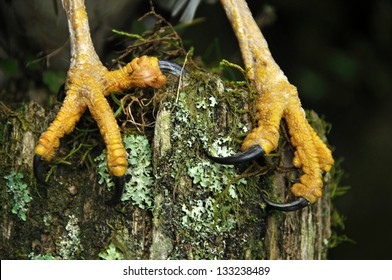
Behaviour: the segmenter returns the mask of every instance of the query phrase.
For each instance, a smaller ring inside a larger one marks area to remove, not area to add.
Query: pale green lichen
[[[64,235],[58,243],[59,249],[58,253],[62,259],[76,259],[80,254],[84,250],[80,240],[80,228],[78,224],[79,223],[78,218],[73,215],[68,215],[69,219],[65,229],[67,233]]]
[[[126,181],[123,194],[121,198],[122,201],[126,201],[130,200],[135,205],[142,209],[151,208],[153,203],[151,195],[151,188],[154,183],[152,167],[151,163],[152,157],[152,152],[146,136],[142,135],[127,135],[122,139],[127,153],[128,168],[125,175],[127,180]],[[97,169],[100,178],[98,183],[102,184],[104,181],[109,189],[113,187],[114,185],[113,181],[107,169],[106,156],[106,149],[94,160],[98,162]]]
[[[238,175],[234,168],[231,166],[212,163],[210,160],[201,160],[196,162],[187,162],[188,174],[192,179],[194,184],[201,186],[202,188],[206,188],[215,193],[220,193],[226,187],[228,187],[234,191],[236,186],[240,184],[246,185],[247,181],[243,178],[233,182],[233,178],[237,177]]]
[[[117,251],[116,246],[112,243],[110,243],[107,249],[99,253],[99,257],[105,260],[122,260],[124,256],[123,255],[122,253]]]
[[[27,256],[32,260],[58,260],[57,258],[50,254],[41,255],[41,254],[36,255],[33,253],[31,253]]]
[[[24,177],[22,173],[17,173],[13,171],[9,175],[4,177],[8,181],[7,186],[7,192],[13,196],[13,202],[12,213],[17,215],[22,221],[26,221],[26,214],[28,210],[28,205],[30,201],[31,203],[32,198],[26,184],[22,182],[23,177]]]
[[[216,199],[209,197],[203,200],[200,199],[191,201],[191,205],[182,204],[182,210],[185,214],[182,218],[182,225],[186,228],[193,231],[197,232],[201,237],[206,237],[211,236],[211,234],[223,233],[229,231],[235,227],[235,221],[233,217],[229,217],[223,224],[221,220],[216,220],[214,205],[216,204]]]
[[[48,227],[51,225],[52,221],[52,217],[51,213],[46,213],[43,217],[43,221],[45,226]]]
[[[176,201],[175,212],[180,223],[176,224],[177,232],[181,232],[179,245],[172,254],[171,258],[183,258],[181,246],[193,248],[187,251],[187,258],[192,259],[209,258],[221,258],[226,246],[225,239],[238,224],[238,208],[243,203],[240,199],[241,193],[238,188],[246,188],[249,184],[248,180],[239,174],[234,166],[217,164],[211,161],[206,155],[208,153],[214,156],[224,156],[233,155],[240,148],[236,133],[248,131],[246,125],[237,117],[229,115],[232,131],[222,131],[219,126],[219,121],[215,119],[216,112],[222,110],[222,104],[229,99],[234,103],[244,99],[238,92],[226,90],[221,80],[214,77],[211,79],[200,79],[199,86],[191,83],[193,88],[185,88],[179,91],[176,96],[172,96],[162,104],[161,111],[170,112],[171,118],[171,151],[170,156],[163,159],[170,168],[157,171],[157,178],[164,178],[165,182],[170,182],[169,178],[173,178],[174,186],[166,186],[169,188],[174,187],[174,194],[180,198]],[[166,191],[162,193],[166,196],[172,195]],[[216,245],[215,240],[222,240]],[[166,200],[171,201],[170,196]]]

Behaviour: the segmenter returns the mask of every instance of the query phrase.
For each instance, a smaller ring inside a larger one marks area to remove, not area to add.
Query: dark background
[[[313,109],[333,125],[328,141],[334,148],[334,157],[339,161],[343,159],[342,166],[346,174],[342,184],[352,187],[345,195],[334,199],[334,205],[345,218],[345,230],[339,230],[339,234],[348,236],[351,241],[344,242],[330,251],[329,259],[391,259],[392,245],[392,229],[390,216],[392,212],[392,173],[390,161],[392,150],[390,146],[392,142],[392,115],[391,111],[392,93],[392,2],[387,0],[360,1],[322,0],[318,1],[304,0],[289,1],[285,0],[270,1],[248,0],[249,4],[255,17],[262,26],[263,31],[275,59],[292,83],[297,86],[304,109]],[[202,3],[195,16],[204,20],[181,31],[185,46],[195,48],[195,57],[201,57],[204,63],[210,67],[217,66],[220,60],[224,58],[235,63],[241,63],[241,57],[235,37],[220,5],[209,5]],[[149,3],[146,1],[138,7],[138,14],[149,11]],[[0,58],[4,60],[4,54],[0,54]],[[165,11],[157,10],[169,16]]]

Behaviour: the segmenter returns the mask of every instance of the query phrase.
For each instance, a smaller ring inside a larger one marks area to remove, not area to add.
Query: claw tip
[[[161,71],[165,73],[171,74],[178,77],[184,74],[187,74],[187,72],[184,68],[177,64],[173,62],[168,61],[159,59],[158,61],[158,65]]]
[[[227,157],[219,157],[209,156],[210,159],[218,163],[223,164],[236,164],[243,163],[249,161],[254,160],[264,155],[264,150],[258,145],[256,145],[249,148],[249,149],[244,152],[240,153],[239,154]]]
[[[263,194],[262,196],[264,201],[270,209],[278,210],[279,211],[288,212],[300,210],[308,206],[311,203],[306,199],[302,197],[301,197],[294,201],[289,203],[277,203],[273,202],[270,200]]]

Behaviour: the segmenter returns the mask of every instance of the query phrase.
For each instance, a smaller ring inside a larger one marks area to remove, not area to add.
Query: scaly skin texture
[[[247,74],[259,96],[256,103],[258,126],[248,134],[243,143],[242,150],[247,150],[250,146],[259,145],[267,154],[277,148],[279,139],[279,127],[281,119],[284,118],[287,124],[292,144],[296,149],[293,164],[298,168],[302,168],[303,174],[300,178],[300,182],[293,185],[291,191],[296,197],[303,197],[312,203],[316,202],[318,198],[322,196],[322,171],[329,171],[334,162],[331,152],[314,131],[307,121],[299,99],[296,87],[290,84],[286,77],[272,57],[266,41],[251,14],[245,0],[220,0],[223,6],[239,42],[243,58],[248,71]]]
[[[62,0],[67,15],[70,34],[71,48],[71,63],[66,82],[66,97],[60,110],[52,124],[40,137],[34,151],[38,155],[49,161],[54,157],[55,151],[59,146],[61,138],[72,131],[87,107],[97,123],[107,148],[107,159],[109,171],[115,176],[123,176],[127,168],[126,152],[123,146],[119,128],[108,102],[105,97],[112,92],[134,87],[145,87],[160,88],[165,84],[166,78],[158,67],[158,58],[144,56],[133,60],[123,68],[114,71],[110,71],[102,65],[94,49],[90,35],[87,16],[83,0]]]

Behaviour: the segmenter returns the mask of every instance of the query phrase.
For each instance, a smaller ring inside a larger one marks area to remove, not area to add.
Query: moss
[[[293,149],[283,120],[279,148],[259,163],[251,165],[244,171],[231,166],[224,166],[211,162],[206,155],[208,153],[215,156],[228,156],[239,150],[243,136],[249,129],[247,124],[252,123],[253,112],[247,109],[246,104],[251,104],[252,100],[247,99],[250,93],[246,83],[226,83],[211,75],[200,73],[184,82],[186,86],[173,89],[170,96],[162,103],[161,112],[164,111],[166,127],[171,128],[171,135],[162,157],[157,164],[161,169],[156,170],[158,178],[156,194],[164,196],[164,203],[171,205],[173,210],[169,213],[165,208],[153,215],[162,215],[168,218],[167,224],[161,220],[157,228],[168,237],[174,231],[176,243],[169,255],[170,258],[207,259],[230,257],[230,252],[235,251],[237,257],[241,255],[245,258],[263,258],[264,245],[259,239],[263,234],[263,230],[255,226],[265,227],[265,213],[257,180],[263,181],[262,187],[269,191],[274,189],[272,199],[276,201],[291,199],[289,185],[300,177],[301,171],[292,166]],[[317,233],[314,228],[312,216],[301,223],[301,240],[297,240],[304,246],[310,246],[316,238]],[[308,114],[309,122],[323,138],[329,131],[330,126],[310,110]],[[230,236],[236,236],[236,241],[242,237],[246,244],[230,244]],[[306,247],[300,250],[310,256],[315,249]],[[279,212],[277,219],[280,221],[285,217]],[[155,134],[160,134],[161,127],[157,127]],[[255,227],[255,231],[249,228]]]
[[[124,115],[118,114],[123,131],[137,130],[147,135],[126,135],[124,139],[129,157],[126,193],[129,203],[123,203],[112,208],[106,207],[100,198],[102,189],[95,186],[94,172],[81,172],[75,168],[59,168],[55,175],[56,188],[48,188],[48,198],[39,196],[38,192],[34,197],[35,205],[30,211],[27,223],[16,223],[26,227],[21,231],[15,230],[13,246],[23,253],[31,251],[31,240],[38,244],[34,250],[38,254],[30,258],[51,258],[50,252],[56,252],[56,257],[69,258],[97,258],[112,259],[122,257],[126,259],[169,259],[264,258],[264,247],[265,213],[260,195],[259,174],[267,181],[270,188],[274,188],[274,179],[266,173],[270,169],[255,163],[248,166],[246,170],[212,163],[205,154],[225,156],[239,151],[242,138],[250,129],[254,112],[247,107],[253,100],[254,93],[249,86],[249,82],[225,82],[215,76],[193,70],[192,76],[185,81],[185,86],[180,88],[169,82],[167,88],[160,91],[144,90],[142,94],[132,91],[132,97],[154,101],[142,104],[160,103],[160,107],[156,123],[154,140],[150,138],[152,133],[143,129],[153,123],[157,107],[148,105],[139,115],[149,118],[147,123],[139,120],[132,122],[123,121]],[[132,36],[139,41],[134,46],[130,46],[121,58],[139,56],[146,53],[170,60],[185,56],[179,37],[171,28],[163,28],[158,24],[153,32],[148,32],[152,39],[143,39],[139,36]],[[79,124],[78,127],[90,127],[93,123],[96,136],[92,135],[91,131],[78,128],[62,141],[62,146],[74,146],[70,153],[61,160],[73,165],[88,156],[92,146],[86,148],[86,143],[93,139],[96,146],[103,142],[91,117],[85,115],[81,121],[90,125]],[[106,155],[104,150],[97,160],[100,185],[114,186],[106,168]],[[11,115],[24,130],[29,127],[29,122],[20,115]],[[276,154],[267,158],[266,162],[274,168],[279,161],[281,149]],[[78,195],[68,194],[66,185],[79,186]],[[281,234],[283,225],[275,221],[273,236]],[[223,66],[228,66],[245,75],[245,71],[233,64],[224,61]],[[0,122],[0,143],[6,143],[2,125],[7,122]],[[18,234],[30,235],[23,244],[17,243]],[[57,78],[49,75],[46,80],[55,89]],[[149,143],[154,145],[154,171],[151,165],[151,149]],[[38,124],[40,119],[34,117],[37,121],[34,127],[40,131],[46,128]],[[166,96],[154,100],[150,97],[153,93]],[[287,140],[283,139],[280,148],[287,145]],[[151,229],[151,212],[155,229]],[[121,105],[116,111],[116,115],[122,110]],[[87,180],[91,185],[82,187]],[[138,117],[137,109],[131,113]],[[322,132],[329,128],[321,126]],[[31,217],[34,211],[36,221]],[[57,237],[63,233],[62,240]],[[137,127],[140,122],[143,128]]]
[[[311,110],[306,110],[306,117],[309,123],[313,128],[318,135],[322,140],[325,143],[329,142],[328,141],[326,137],[329,133],[331,129],[331,124],[324,120],[324,118],[319,116],[315,111]]]
[[[349,191],[351,187],[346,185],[342,185],[342,181],[346,178],[346,174],[342,167],[343,158],[336,159],[334,164],[324,179],[330,187],[331,209],[330,218],[331,216],[331,228],[332,230],[330,238],[324,240],[324,245],[329,248],[333,248],[344,242],[356,243],[351,239],[347,235],[343,233],[345,229],[345,218],[335,206],[334,208],[333,200],[339,197],[345,195]],[[326,121],[315,112],[311,110],[307,110],[306,115],[308,120],[311,125],[324,142],[328,143],[326,136],[327,136],[332,128],[332,125]]]
[[[344,242],[356,243],[350,238],[345,234],[344,235],[346,217],[340,213],[338,209],[332,205],[330,217],[331,217],[331,226],[332,230],[330,239],[325,241],[326,246],[329,248],[334,248]],[[331,200],[344,195],[349,191],[351,187],[346,185],[342,185],[342,181],[347,176],[342,168],[343,159],[341,158],[336,161],[329,174]]]

